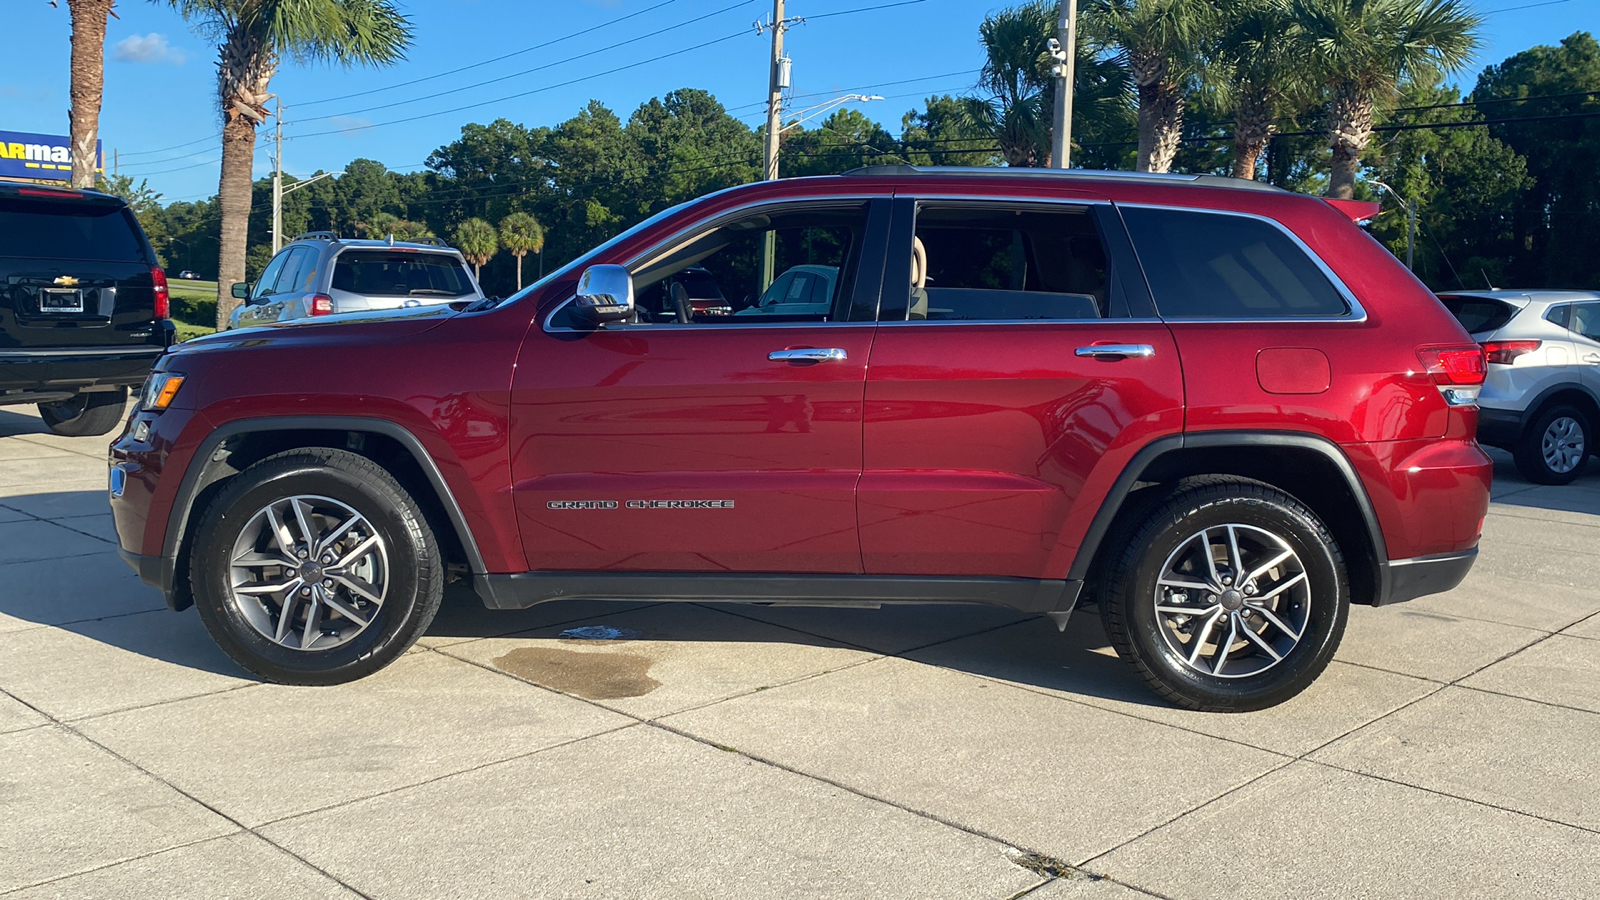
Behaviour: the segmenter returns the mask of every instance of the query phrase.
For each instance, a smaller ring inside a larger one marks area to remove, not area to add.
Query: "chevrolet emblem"
[[[65,275],[55,278],[53,283],[57,285],[70,287],[78,284],[79,280],[74,277]]]

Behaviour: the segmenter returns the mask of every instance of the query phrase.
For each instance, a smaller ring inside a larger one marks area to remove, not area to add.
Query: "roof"
[[[1268,183],[1222,176],[1078,169],[1033,168],[1025,167],[875,165],[858,168],[842,174],[846,176],[952,176],[1012,179],[1042,179],[1076,181],[1148,182],[1171,186],[1184,185],[1280,193],[1293,193]]]

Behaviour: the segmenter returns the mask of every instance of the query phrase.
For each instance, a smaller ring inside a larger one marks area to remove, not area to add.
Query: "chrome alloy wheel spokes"
[[[386,546],[369,521],[348,505],[325,497],[301,495],[275,501],[257,512],[244,527],[234,544],[230,566],[231,602],[258,633],[279,645],[292,650],[319,651],[341,646],[366,629],[375,618],[386,596],[390,573]]]
[[[1284,539],[1259,527],[1242,524],[1209,526],[1184,540],[1164,561],[1153,597],[1161,633],[1169,648],[1191,669],[1221,678],[1241,678],[1257,674],[1281,662],[1300,640],[1308,625],[1311,599],[1309,577],[1298,555]]]
[[[1542,436],[1541,451],[1545,462],[1552,472],[1563,474],[1571,472],[1584,461],[1586,452],[1583,430],[1575,419],[1568,416],[1560,416],[1551,422]]]

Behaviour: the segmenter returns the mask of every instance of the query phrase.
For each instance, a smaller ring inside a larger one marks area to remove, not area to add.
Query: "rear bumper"
[[[166,349],[166,344],[121,347],[61,348],[28,350],[0,349],[0,402],[34,402],[30,395],[57,393],[74,393],[86,389],[124,386],[135,387],[142,383],[154,363]],[[6,398],[5,393],[16,393],[16,398]]]
[[[1515,444],[1522,432],[1524,413],[1520,411],[1480,407],[1478,421],[1477,438],[1480,443],[1503,448],[1508,448]]]
[[[1479,550],[1475,547],[1464,552],[1385,561],[1382,565],[1380,592],[1374,605],[1383,605],[1405,601],[1432,594],[1441,593],[1454,589],[1464,580],[1476,559]]]

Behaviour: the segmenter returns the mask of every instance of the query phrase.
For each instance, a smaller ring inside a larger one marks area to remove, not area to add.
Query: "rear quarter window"
[[[1152,208],[1122,207],[1122,215],[1162,317],[1230,319],[1343,317],[1351,311],[1349,305],[1332,282],[1300,246],[1275,225],[1259,219],[1231,214]]]
[[[1440,299],[1443,304],[1468,332],[1474,334],[1497,330],[1505,325],[1517,310],[1513,305],[1492,298],[1444,295]]]
[[[8,197],[0,199],[0,255],[19,258],[99,260],[122,262],[149,262],[145,245],[130,212],[124,207],[83,200],[42,200]]]

